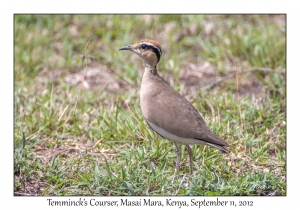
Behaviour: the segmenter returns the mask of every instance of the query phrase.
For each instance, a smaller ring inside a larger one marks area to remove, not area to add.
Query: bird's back
[[[180,137],[197,139],[222,146],[229,146],[226,142],[211,131],[199,113],[192,104],[165,82],[158,74],[156,75],[148,74],[150,75],[144,75],[141,88],[141,104],[142,112],[146,120],[151,122],[169,132]]]

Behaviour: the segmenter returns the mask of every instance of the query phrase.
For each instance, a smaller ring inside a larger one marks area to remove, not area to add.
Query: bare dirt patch
[[[189,65],[188,67],[181,71],[180,79],[180,83],[185,87],[185,93],[189,94],[193,93],[198,90],[202,90],[204,91],[209,90],[217,92],[222,88],[227,88],[225,84],[229,81],[236,91],[236,76],[234,70],[230,71],[225,75],[221,75],[211,67],[207,62],[202,65]],[[255,68],[247,73],[239,72],[239,92],[241,96],[245,96],[249,97],[254,96],[255,98],[259,98],[265,90],[265,85],[259,80],[255,74]],[[258,72],[261,69],[257,69]],[[266,74],[264,71],[264,77]]]
[[[52,81],[62,78],[68,83],[76,86],[79,88],[82,84],[85,89],[102,92],[103,91],[113,94],[114,93],[124,93],[130,89],[130,84],[116,74],[113,69],[109,68],[109,67],[98,62],[89,63],[87,67],[79,67],[68,72],[64,70],[51,70],[45,69],[38,74],[37,80],[39,84],[43,85],[45,78],[46,78]],[[85,79],[83,79],[85,73]]]
[[[93,62],[87,66],[87,68],[83,67],[78,70],[74,73],[68,74],[65,79],[66,82],[77,86],[80,86],[85,72],[86,71],[85,79],[83,82],[83,87],[89,90],[93,90],[100,91],[100,92],[105,91],[109,93],[123,93],[127,91],[130,87],[129,83],[127,83],[124,79],[120,77],[115,73],[113,69],[112,69],[107,66],[97,62]]]

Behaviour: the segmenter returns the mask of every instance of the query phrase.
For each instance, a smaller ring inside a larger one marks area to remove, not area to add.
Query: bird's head
[[[159,61],[162,54],[162,52],[161,47],[159,43],[153,40],[147,39],[143,40],[142,40],[132,45],[125,46],[119,49],[120,50],[129,50],[137,54],[143,60],[145,65],[149,65],[153,67],[155,67]]]

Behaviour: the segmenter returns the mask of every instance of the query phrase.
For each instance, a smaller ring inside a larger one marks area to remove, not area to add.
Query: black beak
[[[120,50],[128,50],[132,51],[133,50],[131,46],[129,45],[130,46],[125,46],[119,49]]]

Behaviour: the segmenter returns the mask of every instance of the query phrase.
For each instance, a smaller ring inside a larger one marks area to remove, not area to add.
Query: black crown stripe
[[[158,62],[157,60],[157,64],[158,63],[160,59],[162,53],[160,49],[155,46],[147,44],[145,45],[150,49],[156,54]]]

